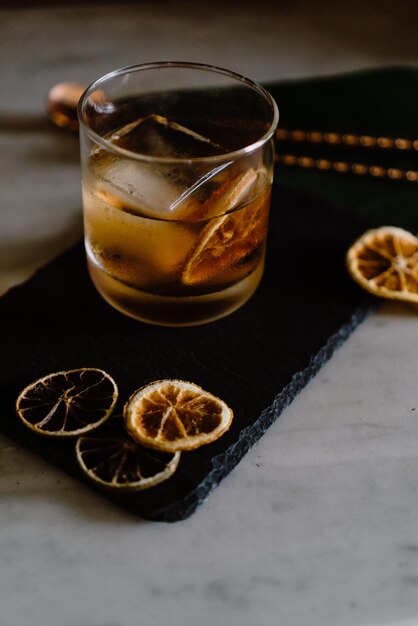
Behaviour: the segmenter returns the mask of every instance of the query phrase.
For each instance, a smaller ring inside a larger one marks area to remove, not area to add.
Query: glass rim
[[[167,164],[180,163],[186,164],[201,163],[220,163],[236,159],[253,153],[270,140],[274,133],[279,120],[279,113],[277,105],[274,99],[266,89],[254,81],[237,73],[218,66],[200,63],[169,61],[156,62],[131,65],[109,72],[96,80],[88,86],[80,98],[77,109],[80,128],[96,143],[110,152],[129,159],[143,162]],[[131,151],[116,145],[107,139],[101,136],[90,127],[85,118],[85,105],[89,96],[105,82],[122,75],[149,69],[171,68],[193,69],[211,72],[228,76],[242,83],[257,92],[270,104],[272,111],[272,120],[268,129],[258,140],[242,148],[223,154],[204,157],[168,157],[147,155]]]

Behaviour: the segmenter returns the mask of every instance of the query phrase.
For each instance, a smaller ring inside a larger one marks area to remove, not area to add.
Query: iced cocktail
[[[147,322],[173,326],[198,324],[219,318],[237,309],[254,293],[263,272],[273,167],[272,135],[277,123],[277,109],[271,97],[263,88],[244,78],[221,69],[198,65],[174,63],[158,63],[124,69],[113,73],[96,82],[85,93],[79,106],[86,252],[89,270],[96,288],[109,303],[126,314]]]

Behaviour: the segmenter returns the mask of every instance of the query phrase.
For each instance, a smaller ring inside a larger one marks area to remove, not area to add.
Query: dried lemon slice
[[[258,179],[258,174],[254,169],[250,169],[232,179],[227,179],[219,188],[215,190],[208,202],[206,207],[207,211],[205,217],[208,218],[222,215],[236,208],[246,200],[255,186]]]
[[[240,263],[256,251],[264,243],[267,232],[270,189],[244,208],[236,211],[210,220],[204,228],[199,238],[189,254],[182,275],[182,282],[187,285],[194,285],[215,279]]]
[[[184,200],[180,198],[177,204],[181,219],[192,221],[208,220],[213,217],[220,216],[244,203],[249,201],[256,193],[259,181],[264,180],[265,172],[258,172],[252,168],[234,175],[224,166],[219,167],[220,172],[213,178],[211,173],[209,179],[204,176],[199,180],[195,191]]]
[[[369,230],[354,243],[347,253],[347,267],[352,278],[366,290],[381,297],[418,303],[418,239],[408,231],[395,227],[385,226],[378,229]]]
[[[122,417],[118,416],[107,421],[105,425],[91,435],[79,437],[76,444],[76,455],[79,466],[85,474],[92,482],[105,489],[122,492],[144,490],[152,487],[168,479],[176,470],[180,457],[180,452],[168,453],[150,450],[137,444],[124,430]]]
[[[111,414],[116,403],[118,395],[116,383],[107,373],[100,369],[90,368],[83,368],[53,373],[37,380],[26,387],[19,395],[16,404],[16,411],[18,416],[27,427],[39,434],[54,437],[69,437],[76,436],[94,429],[104,422]]]
[[[207,392],[194,383],[178,380],[160,380],[152,383],[136,391],[131,397],[125,407],[124,411],[126,428],[136,441],[148,447],[165,451],[173,452],[181,450],[191,450],[212,442],[217,439],[229,429],[233,416],[233,412],[222,400]]]

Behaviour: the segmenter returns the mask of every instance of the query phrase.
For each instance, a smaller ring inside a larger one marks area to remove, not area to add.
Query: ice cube
[[[203,157],[225,154],[228,150],[216,142],[180,124],[159,115],[152,114],[139,119],[111,133],[108,138],[112,143],[130,151],[146,155],[158,157],[190,158]]]
[[[95,178],[94,186],[99,194],[112,198],[112,204],[118,208],[137,213],[157,217],[160,213],[164,215],[170,212],[170,207],[184,190],[179,186],[175,184],[156,167],[149,164],[127,159],[112,155],[100,148],[91,155],[90,166]]]
[[[90,167],[96,177],[98,190],[112,195],[115,199],[115,206],[150,216],[171,219],[191,218],[184,214],[185,202],[197,192],[201,194],[204,186],[230,165],[229,161],[211,168],[202,164],[197,166],[190,163],[154,163],[121,157],[106,151],[98,147],[92,154],[90,160]],[[141,154],[164,157],[192,157],[226,153],[225,149],[218,144],[194,131],[160,116],[152,115],[139,119],[109,134],[106,138],[118,147]]]

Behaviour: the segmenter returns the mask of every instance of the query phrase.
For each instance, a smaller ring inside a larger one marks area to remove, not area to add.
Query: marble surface
[[[412,626],[418,624],[418,362],[416,313],[395,305],[385,305],[359,328],[193,517],[173,525],[139,522],[32,455],[0,436],[0,626],[127,626],[145,624],[248,626],[277,624],[289,626]],[[215,3],[168,2],[0,11],[0,54],[3,82],[0,97],[1,200],[0,207],[0,291],[7,290],[81,235],[78,147],[75,138],[50,127],[44,120],[43,103],[47,89],[60,80],[90,81],[109,69],[133,63],[174,58],[221,64],[260,81],[320,74],[356,68],[417,61],[417,44],[413,29],[414,2],[404,2],[402,12],[387,2],[352,2],[345,6],[342,23],[339,2]]]

